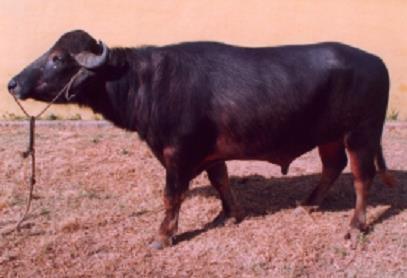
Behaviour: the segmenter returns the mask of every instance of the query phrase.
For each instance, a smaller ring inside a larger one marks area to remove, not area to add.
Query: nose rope
[[[29,119],[29,142],[27,150],[22,153],[22,156],[24,159],[31,155],[31,176],[30,181],[29,194],[27,203],[26,208],[24,213],[18,222],[14,230],[20,231],[20,227],[23,221],[25,220],[30,208],[32,200],[34,186],[36,182],[35,154],[35,120],[42,116],[57,100],[61,96],[65,93],[65,96],[68,101],[72,99],[75,95],[69,95],[69,92],[74,82],[83,71],[85,69],[81,68],[71,78],[68,82],[58,93],[38,114],[34,116],[29,114],[25,109],[17,98],[13,95],[14,100],[22,111]]]
[[[68,82],[58,93],[39,113],[35,116],[30,115],[22,105],[20,101],[17,99],[15,95],[12,95],[15,101],[25,115],[29,118],[33,117],[37,119],[43,115],[50,107],[51,105],[55,103],[60,96],[65,92],[65,96],[68,101],[72,99],[73,96],[69,96],[69,92],[73,83],[79,75],[83,73],[83,68],[82,68],[76,72],[71,78]]]

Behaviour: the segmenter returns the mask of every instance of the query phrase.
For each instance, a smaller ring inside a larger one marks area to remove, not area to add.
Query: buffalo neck
[[[128,130],[135,131],[143,138],[147,132],[147,126],[150,109],[149,93],[151,85],[152,71],[151,54],[152,52],[149,46],[144,48],[111,48],[109,56],[109,62],[96,76],[93,82],[89,82],[88,94],[80,101],[83,105],[88,106],[98,113],[100,113],[108,120],[112,122],[117,126]]]

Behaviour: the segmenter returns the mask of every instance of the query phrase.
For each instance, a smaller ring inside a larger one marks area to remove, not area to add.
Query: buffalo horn
[[[94,69],[99,67],[103,65],[107,61],[108,55],[108,47],[101,41],[99,41],[99,45],[101,45],[103,49],[102,53],[99,55],[86,51],[80,53],[74,56],[78,64],[85,68],[90,69]]]

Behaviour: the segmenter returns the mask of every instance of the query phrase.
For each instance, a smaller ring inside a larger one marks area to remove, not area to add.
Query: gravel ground
[[[175,246],[159,251],[150,250],[147,246],[152,239],[163,216],[162,196],[164,171],[144,143],[140,142],[136,134],[123,131],[103,121],[89,122],[38,122],[36,144],[38,176],[31,211],[20,232],[8,233],[25,209],[29,164],[18,155],[27,145],[27,126],[20,122],[0,122],[0,277],[126,276],[139,277],[376,277],[407,277],[407,122],[391,122],[386,125],[383,141],[384,151],[389,167],[400,183],[396,189],[385,188],[377,178],[372,188],[368,211],[369,233],[360,237],[356,249],[351,249],[344,237],[353,209],[355,199],[348,167],[340,177],[319,211],[309,214],[296,210],[296,202],[305,198],[318,180],[320,168],[319,159],[315,150],[302,156],[293,163],[287,176],[281,176],[279,167],[264,162],[228,162],[233,188],[238,200],[246,212],[246,220],[236,225],[228,225],[209,229],[204,227],[220,212],[220,201],[203,173],[193,181],[188,196],[181,209],[179,230]]]

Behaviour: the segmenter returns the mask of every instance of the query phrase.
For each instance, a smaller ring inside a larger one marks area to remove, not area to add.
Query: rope
[[[16,225],[15,230],[20,231],[21,225],[26,218],[31,206],[32,198],[33,194],[34,186],[36,182],[35,151],[35,123],[36,119],[40,118],[57,100],[60,97],[65,93],[65,97],[68,101],[72,99],[75,95],[69,95],[70,90],[74,82],[78,76],[82,74],[86,70],[83,68],[81,68],[71,78],[68,82],[58,93],[38,114],[34,116],[30,115],[25,109],[17,98],[13,95],[15,101],[19,107],[29,120],[29,142],[28,147],[26,151],[21,154],[24,159],[31,155],[31,174],[28,199],[25,211],[24,213]]]

